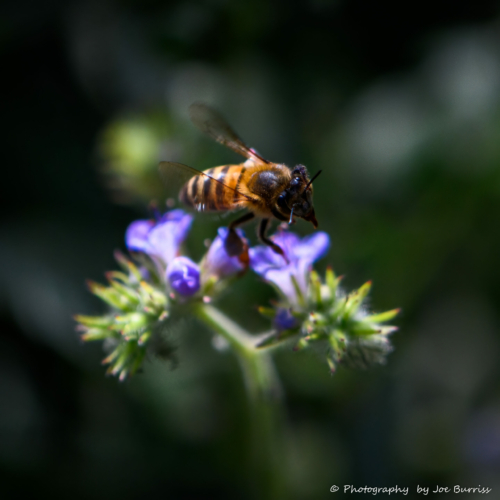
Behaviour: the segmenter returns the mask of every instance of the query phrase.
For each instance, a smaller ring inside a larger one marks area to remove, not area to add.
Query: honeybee
[[[259,239],[279,254],[286,258],[282,249],[265,235],[270,219],[274,217],[280,221],[294,222],[294,216],[313,223],[314,229],[318,227],[312,200],[313,191],[312,183],[322,171],[320,170],[310,180],[306,167],[300,164],[291,169],[285,165],[268,161],[258,154],[254,149],[247,146],[219,113],[203,103],[194,103],[189,109],[192,122],[203,132],[218,142],[248,159],[244,163],[235,165],[224,165],[201,171],[183,164],[171,162],[161,162],[159,166],[162,175],[167,185],[171,185],[175,177],[185,178],[192,177],[180,189],[179,198],[183,203],[200,211],[220,212],[246,208],[248,212],[229,224],[229,231],[225,243],[226,252],[232,256],[240,255],[245,249],[245,244],[235,231],[236,227],[256,217],[262,218],[258,232]]]

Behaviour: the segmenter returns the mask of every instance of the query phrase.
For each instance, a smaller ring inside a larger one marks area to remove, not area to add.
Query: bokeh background
[[[500,273],[499,268],[500,168],[500,7],[497,2],[409,2],[325,0],[292,3],[255,0],[165,1],[62,1],[8,0],[3,3],[0,44],[3,77],[2,120],[3,151],[0,242],[0,495],[63,498],[250,498],[252,481],[248,461],[250,421],[241,376],[232,354],[215,351],[210,334],[194,322],[177,332],[178,366],[150,360],[141,374],[123,384],[104,376],[101,345],[81,345],[71,316],[76,313],[96,314],[103,310],[85,289],[85,278],[103,281],[103,272],[115,268],[113,249],[124,249],[123,234],[131,220],[147,216],[151,199],[162,206],[167,195],[156,174],[158,160],[180,161],[202,169],[239,159],[202,135],[189,123],[187,107],[200,99],[220,109],[248,143],[271,161],[306,164],[312,172],[324,170],[314,189],[319,225],[332,236],[332,248],[319,267],[331,263],[349,289],[373,279],[373,309],[403,308],[388,365],[367,371],[340,370],[332,378],[324,361],[309,353],[282,352],[275,358],[286,393],[287,425],[281,472],[286,478],[289,499],[328,498],[330,485],[408,486],[414,498],[416,486],[490,486],[490,499],[500,495]],[[249,273],[218,303],[222,309],[257,333],[270,326],[255,311],[274,297],[266,286]],[[223,220],[199,216],[186,245],[196,259]],[[312,228],[300,222],[295,229],[307,235]]]

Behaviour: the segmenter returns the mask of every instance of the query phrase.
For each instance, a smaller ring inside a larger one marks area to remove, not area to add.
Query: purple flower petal
[[[205,268],[204,270],[208,276],[215,276],[222,278],[239,272],[245,269],[245,267],[240,260],[238,256],[229,256],[226,251],[224,244],[229,230],[225,227],[218,228],[218,235],[212,243],[207,253],[204,264]],[[237,229],[237,234],[242,238],[244,238],[243,230]]]
[[[300,246],[301,241],[298,235],[289,231],[285,230],[279,230],[273,238],[273,241],[281,247],[287,256],[291,256],[294,255],[294,250],[299,244]]]
[[[152,220],[138,220],[131,223],[127,228],[125,238],[127,248],[132,251],[137,251],[148,252],[150,248],[148,237],[149,232],[156,223]]]
[[[299,259],[306,259],[313,263],[318,260],[326,254],[330,245],[330,240],[327,233],[319,231],[302,239],[298,245],[293,248],[294,256]]]
[[[268,246],[264,246],[260,245],[249,250],[250,266],[256,273],[262,276],[270,269],[275,268],[280,268],[287,265],[286,260],[282,256],[278,254]]]
[[[134,221],[128,228],[126,234],[126,244],[129,250],[143,252],[147,254],[152,258],[156,257],[162,260],[164,265],[168,265],[171,260],[178,255],[180,246],[186,237],[192,222],[192,216],[179,209],[164,214],[159,221],[145,220]]]
[[[192,220],[191,215],[185,215],[183,219],[177,220],[161,220],[149,233],[149,241],[155,255],[159,256],[165,263],[169,263],[179,253],[179,248],[184,240]]]
[[[288,259],[288,263],[268,246],[260,246],[250,249],[250,267],[267,281],[273,283],[292,304],[296,304],[298,300],[297,294],[291,276],[295,277],[299,288],[305,296],[307,292],[307,274],[312,264],[326,253],[329,247],[329,236],[323,232],[318,232],[301,240],[296,234],[286,231],[280,231],[273,237],[273,241],[281,247]]]
[[[272,283],[280,290],[282,294],[288,298],[291,303],[296,304],[297,300],[295,289],[291,277],[294,273],[290,267],[280,269],[272,268],[267,271],[263,276],[266,281]]]
[[[312,266],[312,262],[304,259],[296,261],[296,265],[295,269],[293,273],[297,281],[298,286],[304,296],[308,295],[307,294],[308,282],[308,274],[310,271]]]
[[[186,297],[194,295],[200,288],[200,271],[198,265],[186,257],[181,256],[173,259],[167,267],[166,278],[172,289],[181,295]]]
[[[295,260],[285,267],[281,268],[271,268],[264,273],[263,278],[267,281],[273,283],[291,303],[295,305],[298,304],[299,298],[295,287],[292,280],[292,276],[294,277],[301,292],[305,296],[307,292],[307,273],[311,266],[311,262],[304,260]]]

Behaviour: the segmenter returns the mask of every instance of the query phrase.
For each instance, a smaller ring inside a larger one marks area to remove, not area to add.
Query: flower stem
[[[286,498],[284,475],[283,444],[283,428],[284,424],[283,393],[270,353],[256,347],[259,338],[251,335],[217,309],[207,304],[198,304],[195,309],[196,316],[208,326],[227,340],[237,356],[243,375],[250,406],[253,429],[251,440],[251,460],[254,473],[251,478],[259,498],[270,498],[275,499]]]
[[[200,320],[227,340],[233,349],[240,354],[244,354],[250,352],[255,349],[255,343],[251,335],[217,309],[210,305],[200,303],[195,306],[195,313]]]

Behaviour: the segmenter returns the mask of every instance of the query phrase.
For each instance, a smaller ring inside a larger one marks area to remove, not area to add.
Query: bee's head
[[[292,216],[294,215],[312,223],[315,228],[318,226],[313,205],[312,198],[313,191],[312,186],[312,181],[320,174],[320,170],[310,181],[306,169],[303,165],[297,165],[292,172],[292,178],[288,186],[279,196],[277,202],[280,208],[290,213],[290,223],[292,220]]]

